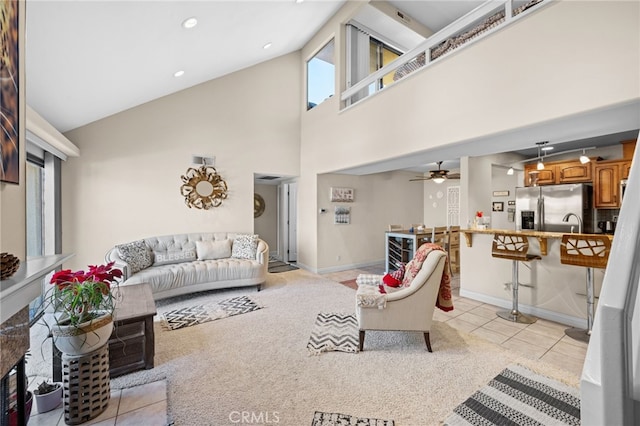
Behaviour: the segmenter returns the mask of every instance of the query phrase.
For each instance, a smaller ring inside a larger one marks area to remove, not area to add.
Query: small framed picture
[[[354,188],[336,187],[331,187],[330,198],[330,202],[354,202]]]
[[[504,211],[504,202],[493,202],[492,205],[492,210],[495,212],[500,212]]]
[[[334,217],[334,224],[350,224],[350,215],[351,209],[350,207],[340,206],[335,206]]]

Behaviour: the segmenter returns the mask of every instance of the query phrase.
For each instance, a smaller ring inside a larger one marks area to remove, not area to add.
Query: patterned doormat
[[[328,413],[316,411],[312,422],[311,426],[350,426],[354,425],[359,426],[394,426],[394,420],[385,420],[370,418],[360,418],[338,413]]]
[[[356,353],[358,350],[359,337],[358,336],[358,325],[357,320],[354,315],[350,315],[337,313],[319,313],[316,319],[307,347],[310,352],[317,355],[323,352],[336,351]]]
[[[295,270],[299,269],[299,268],[288,263],[283,262],[278,260],[270,260],[268,266],[268,272],[271,273],[278,273]]]
[[[547,377],[539,375],[521,366],[517,365],[505,369],[488,384],[454,409],[454,413],[445,422],[445,426],[474,425],[561,425],[580,425],[580,402],[578,389],[565,385]]]
[[[219,319],[242,314],[263,308],[246,295],[236,297],[209,304],[199,305],[173,310],[160,315],[162,327],[168,330],[175,330]]]

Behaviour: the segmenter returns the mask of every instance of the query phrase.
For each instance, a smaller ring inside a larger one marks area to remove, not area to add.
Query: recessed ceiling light
[[[271,44],[273,43],[270,42],[266,43],[263,47],[264,49],[268,49],[273,45]]]
[[[296,4],[297,2],[298,4],[303,2],[305,0],[295,0]]]
[[[195,17],[190,17],[183,21],[182,24],[183,28],[188,29],[190,29],[196,26],[198,21],[197,20]]]
[[[182,70],[180,70],[174,73],[174,77],[180,77],[186,73]]]

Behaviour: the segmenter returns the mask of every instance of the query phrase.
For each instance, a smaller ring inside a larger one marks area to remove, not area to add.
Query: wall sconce
[[[507,170],[507,175],[514,175],[514,169],[515,168],[511,167]]]

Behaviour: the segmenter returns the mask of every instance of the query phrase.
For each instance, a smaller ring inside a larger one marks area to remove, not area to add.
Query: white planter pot
[[[92,320],[75,326],[54,324],[51,328],[54,343],[61,352],[68,355],[84,355],[97,349],[107,343],[113,331],[113,321],[111,313],[106,312]]]
[[[61,383],[57,383],[59,388],[51,392],[44,394],[38,394],[34,392],[36,404],[37,409],[38,413],[44,413],[52,410],[59,406],[62,402],[62,398],[63,388]]]

